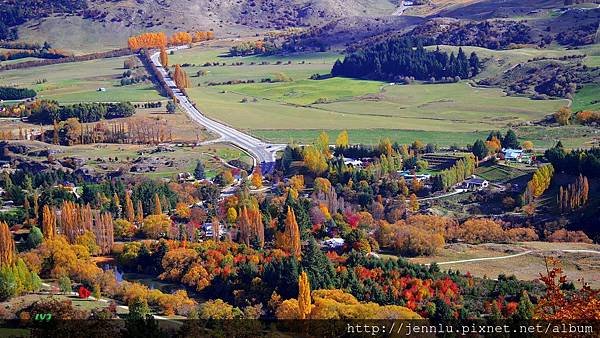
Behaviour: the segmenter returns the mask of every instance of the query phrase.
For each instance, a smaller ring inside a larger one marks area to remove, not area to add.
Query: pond
[[[177,290],[185,288],[177,283],[172,283],[163,281],[151,275],[145,274],[125,272],[117,265],[113,263],[106,263],[101,265],[101,268],[105,271],[111,270],[113,271],[118,282],[127,281],[132,282],[136,282],[147,286],[150,290],[157,289],[165,293],[172,293]]]

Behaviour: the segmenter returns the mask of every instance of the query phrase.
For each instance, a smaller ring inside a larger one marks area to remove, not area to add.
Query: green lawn
[[[120,86],[120,76],[125,70],[122,64],[127,57],[119,57],[82,62],[60,64],[38,67],[12,70],[0,72],[0,83],[35,89],[38,93],[38,98],[57,100],[62,103],[132,101],[136,102],[161,100],[161,97],[150,82],[127,86]],[[98,91],[99,87],[106,88],[105,92]]]
[[[576,93],[573,99],[573,103],[572,108],[573,111],[586,110],[600,110],[600,85],[586,85]]]

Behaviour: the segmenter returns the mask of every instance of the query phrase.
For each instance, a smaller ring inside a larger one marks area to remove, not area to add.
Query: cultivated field
[[[156,101],[162,98],[155,89],[152,83],[148,82],[126,86],[120,86],[120,77],[124,71],[123,64],[127,57],[120,57],[73,63],[69,63],[5,71],[0,72],[0,84],[13,85],[35,89],[38,93],[38,98],[56,100],[62,103],[131,101],[135,102]],[[98,91],[99,88],[106,88],[104,92]]]

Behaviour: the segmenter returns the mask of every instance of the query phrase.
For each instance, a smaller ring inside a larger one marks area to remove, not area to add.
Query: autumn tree
[[[0,266],[9,265],[14,264],[16,251],[15,247],[15,243],[7,223],[5,222],[0,222]]]
[[[310,316],[311,310],[311,297],[310,284],[306,272],[302,271],[299,277],[298,284],[299,291],[298,292],[298,302],[300,319],[306,319]]]
[[[283,244],[282,249],[286,250],[293,256],[298,259],[300,259],[301,253],[300,232],[299,228],[294,211],[291,207],[288,206],[287,215],[285,222],[285,228],[283,236]]]
[[[524,141],[521,146],[523,150],[530,152],[534,149],[534,145],[532,141]]]
[[[414,193],[409,196],[409,202],[410,208],[413,212],[417,212],[419,209],[419,203],[416,195]]]
[[[155,193],[154,198],[154,209],[153,214],[156,215],[160,215],[163,213],[161,204],[161,200],[158,194],[159,193]]]
[[[124,216],[126,220],[132,223],[135,221],[135,211],[132,199],[131,198],[131,193],[128,191],[126,191],[125,195]]]
[[[317,175],[321,174],[327,170],[328,166],[326,158],[321,151],[319,151],[317,147],[310,145],[304,148],[302,152],[303,158],[304,163],[308,169],[312,172]]]
[[[48,205],[44,205],[42,215],[42,230],[44,234],[44,239],[53,239],[56,234],[56,224],[57,222],[55,212]]]
[[[160,52],[160,62],[161,64],[165,69],[168,68],[168,56],[165,47],[161,47]]]
[[[588,199],[589,191],[589,185],[587,177],[583,176],[582,177],[581,173],[574,183],[570,184],[565,187],[561,186],[558,194],[557,201],[559,208],[562,213],[570,212],[579,208],[583,206],[587,203]]]
[[[553,114],[555,121],[561,125],[568,125],[572,116],[572,112],[570,108],[568,107],[561,107],[558,111]]]
[[[349,138],[347,130],[344,130],[340,132],[336,139],[336,146],[339,148],[344,149],[348,147],[349,145]]]
[[[253,171],[252,176],[252,180],[251,178],[252,185],[258,189],[260,189],[261,188],[263,184],[262,181],[263,181],[262,172],[260,165],[256,165]]]
[[[169,43],[176,46],[179,45],[184,45],[192,43],[193,39],[191,34],[187,32],[174,32],[169,39]]]
[[[182,69],[181,68],[179,64],[175,65],[175,69],[173,77],[175,83],[178,88],[182,90],[186,88],[190,87],[190,81],[189,77],[186,72]]]
[[[164,214],[148,215],[143,221],[141,230],[145,234],[147,238],[156,239],[160,238],[162,235],[166,234],[168,230],[172,223],[171,219],[166,215]]]
[[[394,152],[391,140],[388,138],[381,138],[378,145],[378,150],[383,154],[387,156],[392,156]]]
[[[568,294],[565,287],[568,282],[567,277],[564,273],[560,262],[554,258],[548,257],[546,260],[546,274],[540,274],[540,279],[546,286],[546,294],[540,298],[534,310],[533,319],[550,320],[596,320],[600,319],[600,291],[591,289],[589,285],[585,283],[582,288]]]
[[[551,164],[547,164],[540,167],[535,171],[532,178],[528,183],[524,194],[524,198],[526,202],[531,203],[536,198],[540,197],[550,186],[554,173],[554,168]]]
[[[137,201],[136,214],[136,220],[135,218],[136,223],[141,224],[142,224],[144,217],[143,202],[140,200]]]
[[[101,213],[97,212],[94,221],[94,225],[93,229],[100,254],[108,254],[112,251],[112,247],[114,243],[114,228],[112,216],[111,214],[107,212]]]
[[[137,51],[143,48],[157,48],[166,47],[168,42],[167,35],[163,32],[148,32],[133,36],[128,39],[128,47],[133,51]]]

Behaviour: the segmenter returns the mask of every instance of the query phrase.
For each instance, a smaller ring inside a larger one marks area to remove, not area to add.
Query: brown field
[[[430,257],[421,257],[409,258],[410,262],[425,264],[435,262],[439,263],[478,258],[507,256],[517,254],[529,250],[534,252],[520,256],[503,259],[456,263],[439,265],[442,270],[459,270],[463,272],[469,272],[475,276],[480,277],[497,278],[499,274],[513,275],[522,280],[538,280],[539,274],[546,271],[545,257],[555,257],[559,259],[569,280],[580,286],[579,280],[583,279],[593,287],[600,287],[600,245],[580,243],[562,243],[526,242],[514,244],[483,244],[479,245],[453,244],[447,245],[438,255]],[[585,252],[571,253],[560,250],[591,250],[599,253]]]

